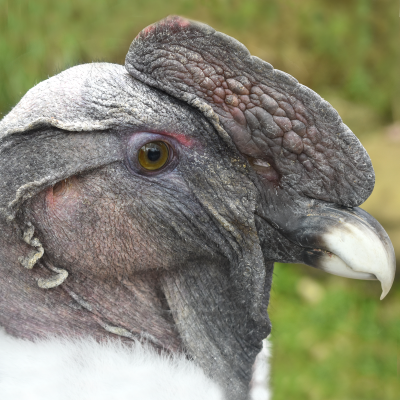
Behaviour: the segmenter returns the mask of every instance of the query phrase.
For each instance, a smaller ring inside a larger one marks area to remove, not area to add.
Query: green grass
[[[243,42],[252,53],[270,62],[276,67],[292,74],[300,81],[323,95],[337,107],[344,120],[357,135],[361,137],[371,155],[377,174],[376,190],[366,204],[366,209],[386,225],[400,252],[400,186],[397,179],[400,166],[400,141],[389,140],[383,126],[400,119],[399,29],[398,0],[231,0],[79,0],[64,1],[42,0],[0,0],[0,118],[36,83],[71,65],[99,60],[123,63],[129,44],[142,28],[170,14],[178,14],[203,21]],[[389,400],[399,398],[398,345],[400,334],[400,281],[396,283],[386,300],[379,302],[379,283],[348,280],[326,275],[305,267],[284,265],[276,267],[270,308],[273,330],[272,386],[275,400],[287,399],[334,400]]]
[[[400,335],[400,281],[398,280],[387,297],[383,301],[379,301],[380,287],[379,282],[359,281],[332,276],[305,266],[276,264],[269,311],[273,326],[272,335],[272,371],[271,384],[275,400],[293,399],[300,400],[396,400],[400,394],[399,356],[398,348]]]
[[[64,1],[42,0],[0,0],[0,112],[4,113],[33,85],[58,70],[79,62],[89,62],[100,59],[122,64],[130,42],[143,27],[170,14],[179,14],[205,22],[245,43],[252,53],[266,59],[276,67],[292,74],[301,82],[320,92],[327,88],[335,90],[341,97],[368,105],[375,109],[384,120],[400,119],[400,84],[398,70],[400,48],[398,43],[399,25],[397,0],[354,0],[350,1],[312,0],[299,1],[295,0],[169,0],[79,0]]]

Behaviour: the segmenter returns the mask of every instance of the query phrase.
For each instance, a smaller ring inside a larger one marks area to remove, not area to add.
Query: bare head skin
[[[143,30],[133,42],[126,57],[126,66],[98,63],[74,67],[32,88],[15,108],[0,122],[0,288],[0,324],[13,336],[32,339],[53,334],[146,341],[165,352],[184,352],[222,385],[229,399],[246,399],[254,360],[271,328],[267,311],[274,262],[302,262],[340,275],[364,279],[380,279],[384,294],[389,292],[395,269],[393,248],[384,230],[373,218],[357,207],[371,194],[375,176],[367,152],[329,104],[290,76],[249,55],[242,44],[206,26],[173,16]]]

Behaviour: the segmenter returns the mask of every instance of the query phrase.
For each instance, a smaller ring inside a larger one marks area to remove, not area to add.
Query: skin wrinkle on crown
[[[102,130],[107,130],[115,125],[115,120],[111,120],[113,119],[102,121],[101,124],[88,123],[84,122],[72,122],[70,123],[54,119],[53,117],[49,118],[38,118],[26,125],[19,126],[10,128],[9,130],[5,130],[0,140],[7,136],[19,133],[23,133],[29,130],[33,130],[46,127],[53,127],[61,129],[66,131],[77,132],[95,131]]]
[[[94,63],[90,64],[82,64],[66,70],[40,83],[28,91],[18,104],[18,110],[14,109],[0,121],[0,144],[9,137],[16,134],[48,127],[53,127],[70,132],[80,132],[105,131],[116,126],[116,118],[114,114],[119,112],[111,107],[115,102],[105,100],[100,87],[104,79],[103,75],[98,81],[93,80],[93,76],[101,72],[109,79],[115,69],[126,71],[120,65],[104,63]],[[98,104],[94,105],[91,114],[82,114],[81,110],[86,112],[88,100],[84,97],[91,88],[101,92],[100,95],[96,92],[98,99]],[[52,102],[42,94],[50,90],[53,96],[58,96],[63,100],[58,102]],[[117,74],[115,89],[120,91],[123,86],[124,75]],[[81,102],[74,116],[70,114],[76,106],[78,97]],[[92,119],[94,110],[97,114],[96,118]],[[109,87],[114,82],[108,79]],[[20,117],[21,112],[25,113],[24,118]]]

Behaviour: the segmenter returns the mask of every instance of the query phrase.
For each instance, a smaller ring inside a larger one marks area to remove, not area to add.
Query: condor
[[[233,400],[248,399],[253,363],[271,329],[267,312],[274,262],[304,263],[348,278],[380,280],[383,297],[388,293],[395,275],[395,259],[392,244],[380,224],[358,206],[367,199],[374,187],[374,171],[366,151],[329,103],[291,76],[250,54],[241,43],[202,24],[171,16],[143,30],[131,44],[124,66],[104,63],[77,65],[33,87],[0,123],[0,325],[5,329],[0,364],[0,398],[24,398],[17,382],[29,379],[24,367],[13,361],[12,351],[31,354],[32,341],[41,339],[37,353],[29,359],[34,364],[42,353],[52,360],[64,357],[70,342],[78,372],[85,361],[85,349],[78,351],[80,340],[108,351],[122,357],[141,342],[155,354],[172,354],[195,368],[212,387],[213,395]],[[51,398],[80,398],[66,395],[73,386],[85,390],[77,377],[68,377],[61,366],[48,376]],[[29,399],[44,393],[45,389],[33,380]],[[52,351],[45,350],[47,338],[62,337]],[[88,379],[82,378],[95,399],[102,398]],[[190,398],[212,399],[210,392],[195,393]],[[112,381],[115,389],[104,398],[123,398]],[[123,380],[128,392],[134,377]],[[123,362],[110,361],[111,370]]]

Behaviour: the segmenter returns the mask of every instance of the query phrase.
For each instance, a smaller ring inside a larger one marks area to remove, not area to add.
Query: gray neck
[[[68,277],[61,285],[48,289],[38,287],[38,280],[51,277],[55,273],[49,268],[54,268],[45,254],[31,270],[23,267],[18,259],[32,252],[32,248],[16,237],[13,227],[2,224],[3,233],[0,239],[0,324],[13,336],[29,339],[42,338],[51,335],[60,335],[69,337],[92,336],[98,340],[120,337],[124,341],[129,342],[133,339],[148,341],[156,347],[165,349],[172,352],[181,351],[182,345],[167,303],[159,286],[159,275],[148,273],[137,273],[128,280],[117,278],[103,280],[94,276],[86,276],[81,273],[70,273]]]

